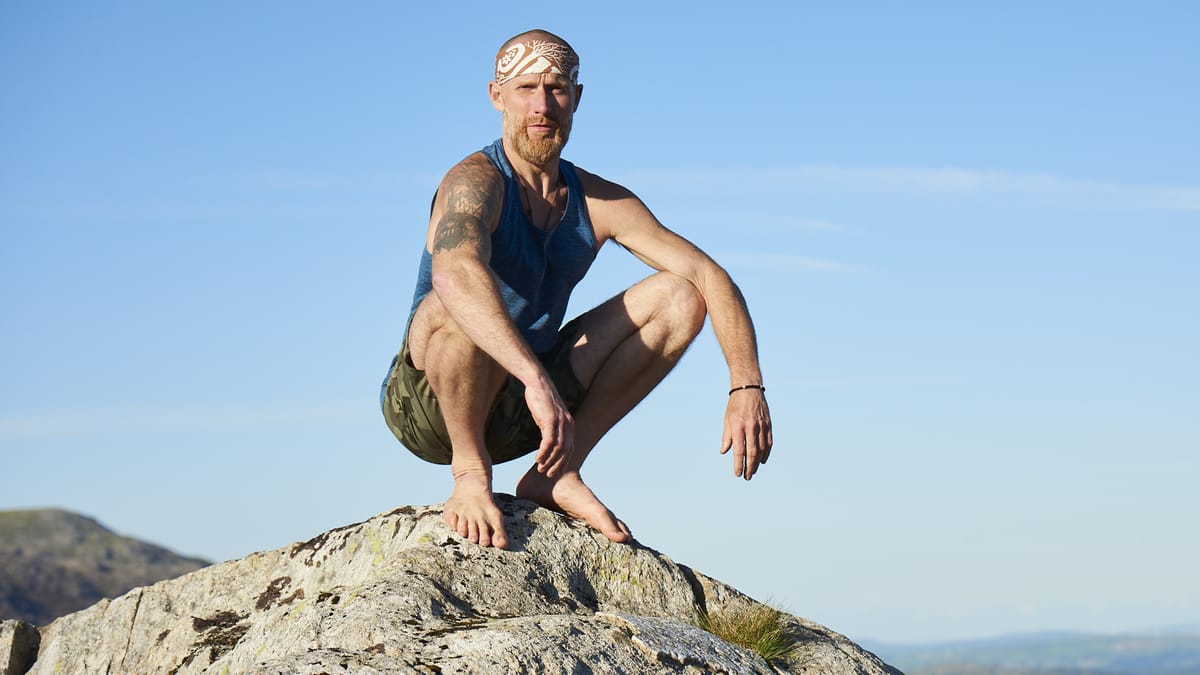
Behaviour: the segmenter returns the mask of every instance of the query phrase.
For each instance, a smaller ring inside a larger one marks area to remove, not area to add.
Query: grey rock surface
[[[15,620],[0,621],[0,675],[18,675],[27,671],[33,663],[37,653],[40,637],[36,628],[30,624]]]
[[[795,616],[786,618],[799,647],[788,660],[769,665],[762,657],[694,627],[697,608],[718,612],[754,606],[756,601],[645,546],[614,544],[577,522],[529,502],[500,495],[510,550],[483,549],[460,538],[444,524],[440,506],[405,507],[291,546],[208,567],[179,578],[144,587],[61,618],[42,629],[40,652],[30,672],[40,675],[99,673],[470,673],[860,673],[866,675],[898,672],[839,634]]]

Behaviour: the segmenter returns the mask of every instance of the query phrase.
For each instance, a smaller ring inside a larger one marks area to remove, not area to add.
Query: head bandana
[[[498,58],[496,65],[495,80],[497,84],[503,84],[511,79],[522,75],[549,73],[563,75],[577,84],[579,61],[577,54],[568,46],[562,43],[531,39],[513,44]]]

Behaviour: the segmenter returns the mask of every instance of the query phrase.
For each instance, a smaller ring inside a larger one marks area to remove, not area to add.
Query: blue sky
[[[377,385],[402,335],[431,193],[445,168],[499,136],[499,118],[484,98],[494,50],[508,35],[539,25],[563,35],[581,52],[584,95],[566,157],[637,192],[662,220],[723,262],[743,288],[755,317],[777,433],[772,461],[751,484],[734,480],[730,460],[717,454],[728,374],[708,331],[669,380],[602,443],[584,476],[644,543],[747,592],[859,639],[911,642],[1049,629],[1127,631],[1193,623],[1200,614],[1200,542],[1192,533],[1200,511],[1200,349],[1196,297],[1200,284],[1200,46],[1192,3],[743,3],[715,12],[689,4],[611,3],[524,10],[494,2],[411,8],[399,3],[6,3],[0,9],[0,329],[6,347],[0,354],[0,509],[59,506],[93,515],[116,530],[219,561],[278,546],[405,504],[440,503],[451,487],[446,470],[416,461],[390,436],[377,411]],[[573,302],[580,311],[647,273],[631,256],[606,248]],[[524,465],[499,466],[496,487],[509,491]]]

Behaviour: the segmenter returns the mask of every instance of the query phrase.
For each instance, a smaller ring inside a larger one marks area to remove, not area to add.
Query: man
[[[580,519],[616,543],[631,540],[630,531],[581,480],[580,467],[601,437],[660,383],[695,338],[708,315],[729,366],[731,385],[720,452],[733,450],[734,474],[749,480],[769,457],[773,438],[753,326],[742,295],[725,271],[692,244],[662,226],[632,192],[559,159],[584,87],[578,81],[579,58],[564,39],[536,29],[511,38],[500,48],[488,96],[502,116],[503,138],[448,170],[435,196],[405,341],[384,384],[381,403],[390,429],[417,457],[451,466],[455,487],[444,507],[444,519],[460,535],[483,546],[506,547],[508,542],[492,490],[492,465],[536,451],[534,464],[516,486],[516,495]],[[658,272],[561,327],[569,295],[604,243],[612,240],[630,251]]]

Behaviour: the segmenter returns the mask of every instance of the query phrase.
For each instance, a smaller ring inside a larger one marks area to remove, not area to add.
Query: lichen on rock
[[[693,625],[697,610],[752,606],[756,601],[641,544],[616,544],[565,517],[525,501],[501,495],[499,501],[510,540],[509,550],[483,548],[463,540],[446,526],[439,506],[404,507],[278,550],[258,553],[134,591],[62,618],[44,628],[39,655],[30,672],[38,675],[107,672],[218,673],[486,673],[504,672],[591,673],[807,672],[881,674],[897,672],[846,638],[812,622],[787,615],[800,646],[785,662],[769,664],[756,654],[712,636]]]

